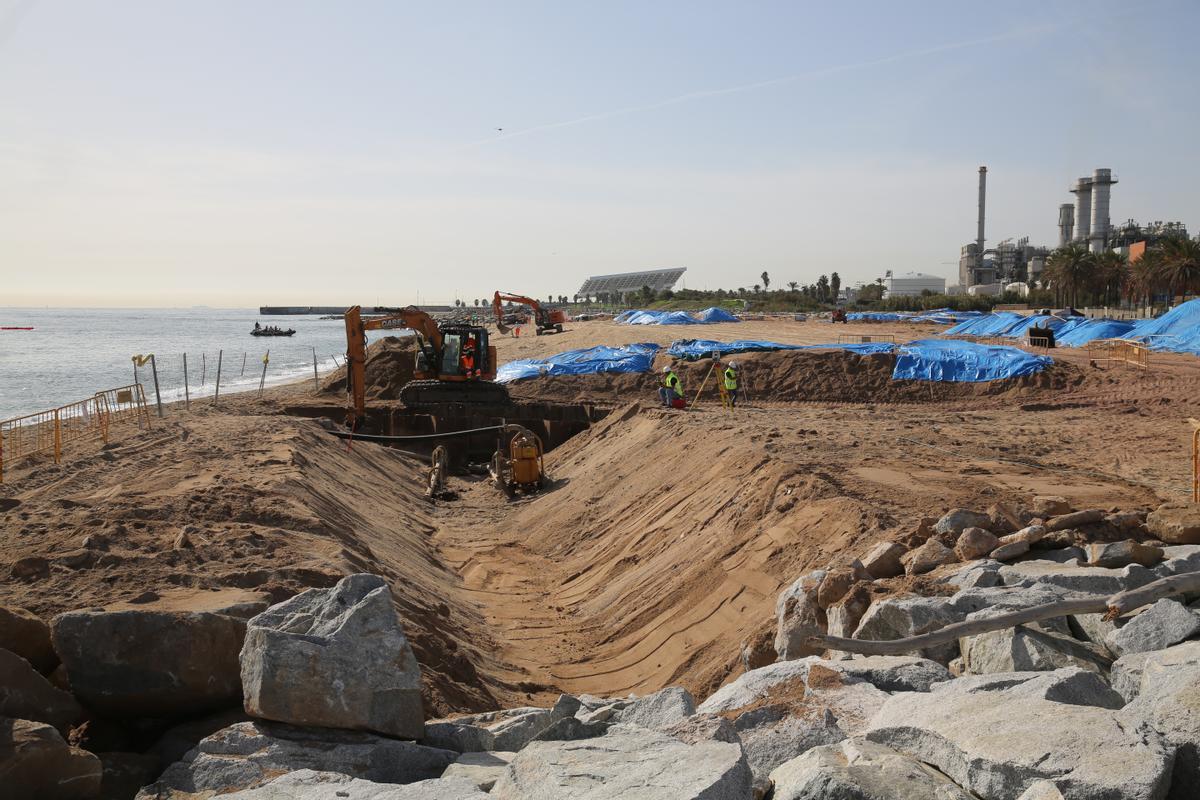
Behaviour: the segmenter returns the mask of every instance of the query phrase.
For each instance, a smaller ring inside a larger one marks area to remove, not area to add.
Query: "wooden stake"
[[[247,357],[247,353],[244,352],[242,365],[241,370],[241,376],[244,376]]]
[[[190,395],[188,381],[188,375],[187,356],[185,352],[183,355],[183,369],[185,389],[185,409],[190,410]]]
[[[260,383],[259,398],[261,399],[263,393],[265,382],[265,377],[267,370],[267,366],[269,362],[269,348],[263,358],[263,366],[262,375],[260,379]]]
[[[202,379],[201,386],[203,387],[206,383],[206,356],[202,351]]]
[[[161,419],[163,416],[163,412],[159,384],[156,367],[156,360],[154,354],[150,354],[150,358],[153,378],[156,395],[157,414]]]
[[[317,357],[315,351],[315,345],[312,349],[313,355],[314,383],[315,391],[319,392],[320,387],[318,375],[317,361]]]
[[[214,399],[214,406],[216,406],[218,402],[221,377],[223,354],[223,350],[219,350],[218,361],[218,365],[216,379]]]

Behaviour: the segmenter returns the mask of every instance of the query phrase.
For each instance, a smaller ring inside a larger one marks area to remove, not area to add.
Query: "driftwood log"
[[[1183,594],[1200,593],[1200,572],[1192,572],[1160,579],[1142,587],[1121,592],[1110,597],[1089,597],[1065,599],[987,618],[951,624],[932,632],[895,640],[864,640],[826,635],[808,637],[807,643],[829,649],[865,655],[900,655],[955,641],[962,638],[1033,622],[1067,615],[1105,612],[1105,619],[1111,619],[1163,598]]]

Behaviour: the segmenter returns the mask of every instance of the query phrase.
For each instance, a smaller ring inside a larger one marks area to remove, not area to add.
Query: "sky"
[[[587,275],[683,266],[687,288],[750,287],[766,269],[776,287],[838,271],[844,285],[873,280],[888,269],[956,276],[959,247],[975,238],[977,167],[988,165],[987,242],[1028,235],[1035,244],[1055,245],[1057,213],[1072,180],[1102,166],[1115,170],[1111,219],[1180,220],[1200,233],[1200,159],[1194,158],[1200,5],[1190,0],[1133,3],[1093,0],[877,2],[406,2],[278,0],[0,0],[0,305],[143,306],[471,302],[498,289],[541,296],[575,293]]]

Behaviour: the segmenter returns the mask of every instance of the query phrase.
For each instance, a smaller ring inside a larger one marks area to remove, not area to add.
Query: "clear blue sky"
[[[989,165],[988,242],[1023,235],[1053,245],[1058,208],[1072,179],[1102,166],[1116,170],[1112,219],[1179,219],[1200,232],[1200,161],[1196,157],[1199,4],[1192,2],[915,2],[805,3],[621,2],[321,2],[222,0],[0,0],[0,267],[6,303],[116,305],[402,302],[481,298],[496,289],[571,295],[588,274],[668,266],[688,266],[687,286],[749,286],[765,268],[777,284],[839,270],[844,283],[873,279],[887,269],[955,275],[959,246],[974,237],[977,166]]]

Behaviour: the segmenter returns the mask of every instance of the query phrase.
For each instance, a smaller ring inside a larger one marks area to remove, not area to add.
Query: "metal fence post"
[[[59,409],[53,410],[53,425],[54,447],[54,463],[60,463],[61,457],[61,433]]]
[[[260,381],[259,397],[261,399],[265,383],[265,377],[267,370],[267,366],[269,362],[269,348],[263,358],[263,367],[262,374]]]

